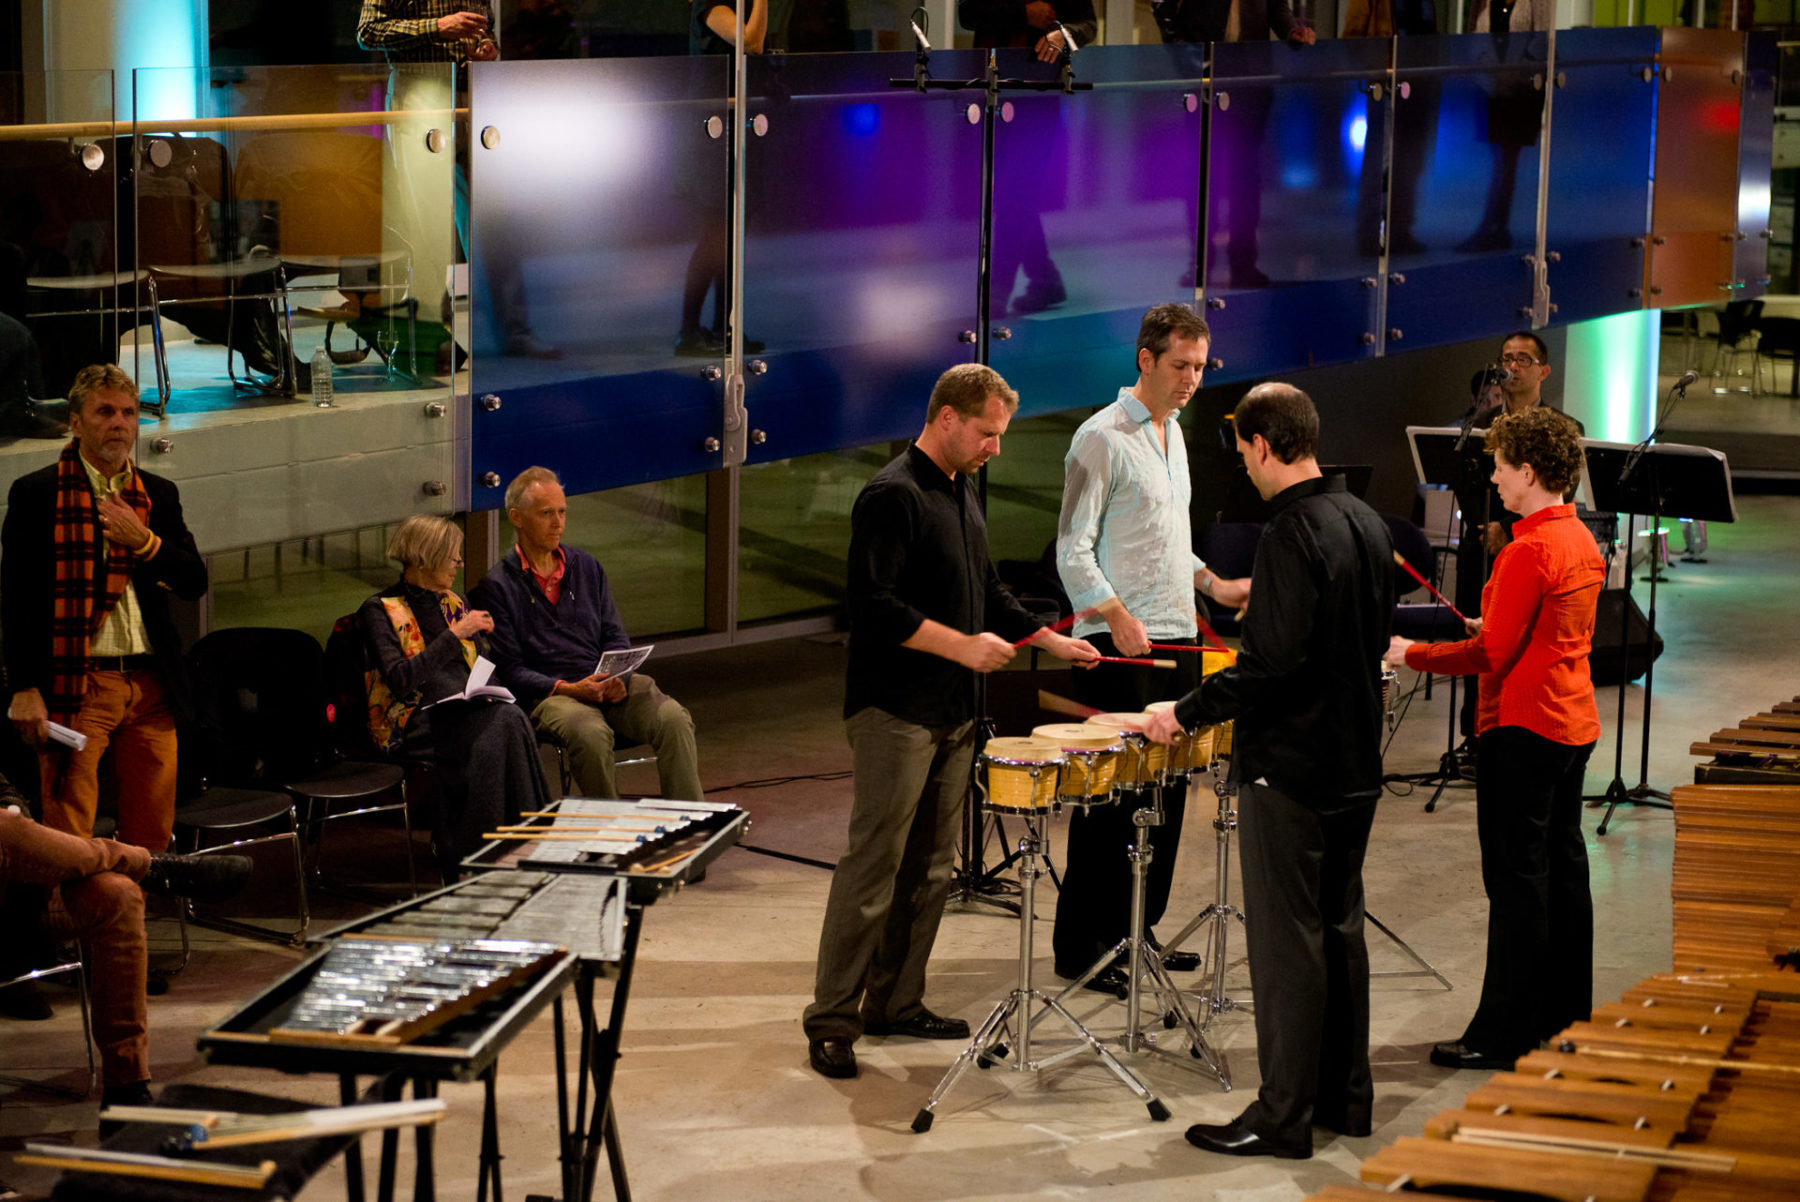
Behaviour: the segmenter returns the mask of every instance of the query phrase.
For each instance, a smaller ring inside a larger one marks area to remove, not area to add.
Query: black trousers
[[[1592,1009],[1593,919],[1586,851],[1581,828],[1583,777],[1593,744],[1574,746],[1557,743],[1523,728],[1506,726],[1485,732],[1480,738],[1477,813],[1483,879],[1489,903],[1486,964],[1480,1001],[1462,1039],[1471,1048],[1497,1056],[1521,1055],[1573,1022],[1586,1019]]]
[[[1364,937],[1363,860],[1376,807],[1375,801],[1345,803],[1344,798],[1295,799],[1265,784],[1243,783],[1239,798],[1239,843],[1246,912],[1246,947],[1256,1001],[1255,1024],[1261,1083],[1257,1100],[1241,1120],[1249,1129],[1279,1141],[1307,1141],[1314,1120],[1340,1128],[1369,1120],[1373,1093],[1369,1058],[1368,959]]]
[[[1139,806],[1131,793],[1112,804],[1070,813],[1066,860],[1052,938],[1057,973],[1074,978],[1129,934],[1131,871],[1128,850],[1136,837],[1132,814]],[[1072,690],[1077,700],[1106,712],[1140,712],[1153,701],[1179,699],[1198,684],[1200,656],[1196,653],[1172,653],[1178,665],[1175,670],[1108,664],[1085,670],[1072,669]],[[1147,876],[1146,931],[1164,916],[1170,892],[1188,790],[1186,781],[1162,788],[1163,825],[1148,827],[1152,856]],[[1108,635],[1094,635],[1087,638],[1106,657],[1120,654]],[[1191,639],[1158,641],[1193,643]]]

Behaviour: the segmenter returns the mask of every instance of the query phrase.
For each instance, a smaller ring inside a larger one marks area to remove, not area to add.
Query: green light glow
[[[1568,326],[1563,401],[1565,411],[1582,421],[1590,438],[1634,443],[1649,433],[1653,422],[1656,401],[1660,311],[1649,310],[1621,314]]]

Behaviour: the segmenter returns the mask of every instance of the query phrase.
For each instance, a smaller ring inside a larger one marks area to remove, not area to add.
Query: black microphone
[[[1675,390],[1684,392],[1690,386],[1699,380],[1699,373],[1693,369],[1688,369],[1678,380],[1674,386]]]
[[[1489,368],[1496,383],[1503,385],[1512,382],[1515,373],[1503,365],[1496,363]]]

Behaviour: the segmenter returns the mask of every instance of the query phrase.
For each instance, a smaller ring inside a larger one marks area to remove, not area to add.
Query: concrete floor
[[[1180,1138],[1187,1123],[1228,1119],[1252,1098],[1257,1081],[1252,1023],[1244,1012],[1221,1015],[1209,1033],[1234,1073],[1230,1094],[1184,1058],[1126,1057],[1174,1114],[1161,1124],[1090,1056],[1029,1076],[1003,1069],[967,1073],[924,1136],[908,1126],[961,1045],[872,1038],[859,1042],[860,1079],[830,1082],[808,1070],[801,1027],[829,874],[818,867],[753,853],[751,846],[830,862],[842,851],[849,797],[848,756],[838,720],[844,652],[838,640],[820,637],[667,660],[655,668],[660,683],[695,712],[710,797],[740,803],[754,816],[746,847],[726,852],[703,882],[649,910],[615,1094],[635,1196],[646,1199],[936,1199],[1040,1197],[1147,1198],[1210,1196],[1242,1202],[1281,1202],[1356,1176],[1359,1160],[1459,1100],[1482,1076],[1442,1072],[1425,1062],[1430,1043],[1459,1034],[1479,991],[1485,909],[1478,873],[1472,789],[1451,788],[1435,814],[1421,813],[1422,793],[1394,792],[1381,805],[1365,873],[1370,910],[1455,983],[1453,992],[1426,978],[1377,979],[1372,993],[1377,1128],[1370,1139],[1319,1137],[1311,1162],[1236,1161],[1199,1154]],[[1709,563],[1674,567],[1656,600],[1668,652],[1657,662],[1648,780],[1665,788],[1692,779],[1687,743],[1795,691],[1799,658],[1784,620],[1800,544],[1800,497],[1741,496],[1739,524],[1712,527]],[[1597,912],[1596,1001],[1669,964],[1671,817],[1661,810],[1623,809],[1605,838],[1588,835]],[[194,1036],[299,958],[278,947],[203,932],[193,962],[151,1006],[154,1078],[236,1086],[332,1104],[332,1080],[206,1067],[194,1053]],[[556,1191],[549,1017],[541,1018],[501,1059],[502,1142],[509,1196]],[[1017,920],[981,906],[947,915],[935,952],[929,1003],[975,1023],[1006,995],[1016,977]],[[0,1070],[78,1086],[79,1030],[72,994],[52,989],[57,1018],[33,1027],[0,1019]],[[92,1143],[95,1107],[0,1085],[0,1152],[31,1138]],[[440,1129],[440,1197],[473,1197],[481,1096],[476,1086],[446,1086],[451,1113]],[[1387,763],[1395,773],[1430,768],[1445,745],[1447,691],[1403,697]],[[1171,915],[1181,921],[1215,898],[1214,841],[1197,817],[1183,843]],[[335,837],[331,875],[398,875],[397,838],[377,831]],[[1612,779],[1616,690],[1600,693],[1605,734],[1588,773],[1593,792]],[[1626,689],[1624,782],[1638,781],[1642,682]],[[1075,1008],[1102,1038],[1121,1032],[1123,1005],[1084,993]],[[47,1191],[50,1173],[0,1162],[0,1176],[27,1190]],[[1049,881],[1039,892],[1040,979],[1048,984]],[[1370,932],[1375,970],[1410,967],[1390,942]],[[306,1197],[341,1196],[341,1164],[322,1173]],[[355,904],[319,895],[319,922],[364,911]],[[1240,940],[1233,943],[1230,992],[1249,997]],[[155,945],[172,947],[172,924],[154,926]],[[1211,812],[1207,777],[1193,811]],[[626,787],[654,788],[642,774]]]

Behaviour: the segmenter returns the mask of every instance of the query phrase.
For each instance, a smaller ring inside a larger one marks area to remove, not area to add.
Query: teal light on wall
[[[178,119],[196,117],[201,70],[205,65],[205,7],[196,0],[59,0],[44,6],[44,59],[47,70],[82,75],[110,69],[115,75],[116,114],[120,121],[131,120],[134,84],[133,73],[146,68],[135,81],[139,114],[156,119]],[[51,112],[49,120],[89,120],[98,113]]]
[[[1660,311],[1652,310],[1625,313],[1573,325],[1567,328],[1566,373],[1562,391],[1564,410],[1584,423],[1589,438],[1636,443],[1652,429],[1657,399]]]

